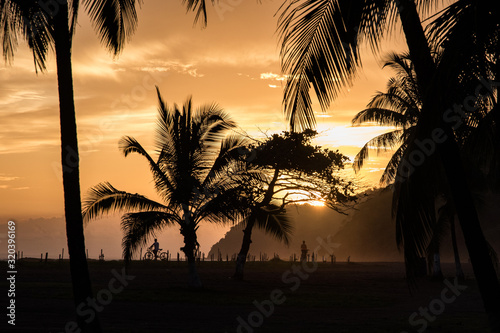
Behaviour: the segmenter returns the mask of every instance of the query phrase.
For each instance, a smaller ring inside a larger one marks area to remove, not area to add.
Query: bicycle
[[[156,258],[152,249],[148,249],[143,258],[145,260],[153,260]],[[159,249],[158,252],[158,258],[163,261],[168,260],[168,253],[166,252],[162,252],[161,253],[162,249]]]

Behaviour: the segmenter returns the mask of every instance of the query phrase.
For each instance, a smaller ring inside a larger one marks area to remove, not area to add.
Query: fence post
[[[47,263],[48,257],[48,252],[46,252],[45,257],[45,263]]]

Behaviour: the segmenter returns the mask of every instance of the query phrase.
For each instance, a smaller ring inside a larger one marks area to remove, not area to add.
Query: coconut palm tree
[[[76,28],[80,1],[59,0],[55,1],[36,1],[2,0],[0,4],[0,38],[2,42],[4,58],[8,61],[12,61],[19,36],[25,39],[33,53],[35,69],[43,72],[46,68],[47,54],[51,49],[55,49],[60,111],[62,166],[67,239],[74,298],[75,305],[85,304],[86,300],[92,296],[91,286],[86,259],[81,208],[78,149],[73,88],[71,58],[72,38]],[[137,24],[136,6],[138,1],[103,1],[85,1],[84,5],[104,45],[115,55],[119,54],[123,47],[127,38],[133,33]],[[100,327],[97,318],[87,324],[77,310],[79,326],[85,331],[100,332]]]
[[[0,0],[0,40],[2,44],[4,58],[8,62],[12,62],[19,37],[24,39],[33,53],[35,72],[45,72],[48,52],[55,49],[60,112],[62,173],[67,236],[71,275],[75,305],[80,305],[92,296],[91,286],[86,259],[82,217],[79,177],[79,157],[71,62],[72,38],[76,31],[77,21],[81,1],[75,0],[28,1],[23,0]],[[134,32],[137,25],[137,16],[136,9],[141,0],[118,1],[112,0],[85,0],[83,4],[103,44],[115,57],[122,51],[126,41]],[[189,10],[197,10],[196,21],[201,17],[206,24],[206,12],[205,1],[195,0],[183,0]],[[97,318],[87,324],[77,310],[78,325],[85,331],[90,328],[93,332],[100,332],[100,326]]]
[[[384,67],[390,67],[396,72],[396,76],[389,79],[386,92],[378,92],[367,105],[366,109],[358,113],[352,120],[354,126],[369,123],[375,123],[382,126],[395,126],[394,130],[382,134],[368,141],[356,155],[353,165],[354,170],[358,172],[362,167],[365,161],[369,156],[369,151],[374,147],[377,151],[395,149],[395,150],[382,175],[380,181],[380,185],[389,185],[394,181],[400,164],[409,146],[415,138],[415,132],[422,105],[422,99],[418,89],[417,78],[409,54],[405,53],[400,55],[393,53],[388,55]],[[432,234],[433,236],[426,250],[428,266],[433,273],[442,276],[439,261],[439,248],[441,238],[436,236],[442,234],[442,228],[437,228],[435,215],[429,214],[431,219],[430,223],[435,227]],[[429,201],[429,210],[435,209],[434,201]],[[436,263],[432,269],[432,262]],[[439,177],[432,177],[438,180]]]
[[[122,138],[119,144],[124,156],[134,153],[141,155],[148,161],[153,177],[155,188],[161,201],[156,201],[141,195],[118,190],[109,183],[102,183],[93,187],[84,203],[83,218],[87,221],[115,211],[127,212],[122,217],[122,228],[125,234],[122,243],[124,260],[128,262],[139,248],[147,243],[150,237],[167,227],[177,225],[184,239],[184,246],[181,250],[185,253],[189,267],[189,285],[198,289],[202,286],[195,264],[196,255],[198,250],[197,231],[201,222],[223,223],[227,222],[236,223],[241,219],[247,206],[245,198],[241,196],[241,184],[245,184],[247,171],[239,168],[235,157],[244,140],[234,136],[225,137],[225,132],[235,126],[226,113],[214,104],[194,109],[189,97],[181,109],[177,105],[168,108],[158,90],[159,110],[155,147],[158,155],[156,161],[136,139],[128,136]]]
[[[433,138],[432,152],[425,155],[413,141],[402,160],[412,168],[399,168],[398,201],[393,205],[397,221],[397,243],[404,247],[408,268],[416,265],[420,254],[424,249],[430,229],[428,203],[432,199],[419,197],[425,190],[420,181],[439,158],[441,162],[457,212],[458,218],[466,239],[466,243],[482,297],[494,331],[500,331],[500,305],[497,301],[500,297],[500,285],[490,258],[487,244],[480,226],[478,216],[466,178],[452,122],[446,119],[446,113],[457,102],[462,105],[468,96],[476,96],[474,91],[449,94],[451,89],[460,78],[449,74],[457,74],[453,70],[476,55],[484,65],[486,47],[498,50],[499,9],[476,0],[458,0],[434,17],[435,25],[428,25],[444,49],[439,68],[435,62],[416,7],[427,12],[437,1],[403,0],[380,0],[358,1],[336,0],[305,0],[289,2],[283,9],[278,27],[282,41],[281,57],[283,72],[289,77],[285,86],[284,105],[292,129],[314,125],[314,115],[309,91],[312,84],[322,108],[326,109],[339,92],[352,82],[360,66],[359,45],[363,40],[367,40],[375,52],[388,27],[399,17],[418,80],[418,87],[423,101],[421,113],[415,135],[420,142]],[[472,36],[467,40],[475,42],[462,59],[456,56],[463,47],[466,36]],[[419,163],[416,159],[417,155],[423,157]]]
[[[356,155],[353,165],[356,172],[360,170],[369,155],[369,150],[373,147],[378,151],[383,150],[396,149],[382,174],[380,181],[380,185],[390,185],[395,179],[399,165],[408,147],[414,139],[415,130],[420,114],[422,104],[421,97],[418,91],[417,80],[409,54],[405,53],[401,55],[392,53],[388,57],[383,67],[390,67],[396,71],[396,76],[389,79],[386,92],[378,92],[368,104],[366,109],[358,113],[352,120],[353,125],[360,125],[366,123],[374,123],[378,125],[395,126],[394,130],[380,135],[368,141]],[[437,220],[434,215],[429,214],[433,226],[432,236],[426,249],[427,259],[429,270],[435,278],[442,277],[439,256],[439,250],[442,238],[450,228],[449,211],[445,210],[440,213]],[[454,251],[457,274],[463,278],[459,256],[458,250]],[[452,236],[453,248],[457,250],[456,238],[452,229]],[[429,210],[435,209],[435,202],[428,201],[432,205]],[[437,181],[443,177],[432,177]],[[437,172],[442,168],[438,168],[431,171]],[[438,187],[428,186],[439,191]]]
[[[365,109],[357,114],[352,120],[353,127],[368,123],[375,123],[381,126],[394,126],[395,129],[380,135],[368,141],[357,154],[354,159],[353,168],[357,172],[363,167],[365,160],[369,158],[369,151],[374,148],[377,152],[390,149],[396,149],[385,169],[380,180],[380,185],[387,185],[394,181],[398,167],[404,152],[409,144],[409,140],[413,139],[415,128],[420,114],[421,98],[418,92],[415,73],[409,55],[405,53],[400,55],[393,53],[388,55],[384,67],[389,67],[396,71],[396,76],[389,79],[386,92],[378,92],[370,101]]]

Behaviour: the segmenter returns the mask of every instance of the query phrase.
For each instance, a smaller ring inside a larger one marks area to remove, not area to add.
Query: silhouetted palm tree
[[[8,61],[12,61],[19,36],[27,41],[29,48],[32,49],[36,72],[45,70],[48,51],[54,48],[56,57],[60,113],[62,164],[65,215],[70,265],[75,305],[83,304],[92,294],[86,259],[81,207],[79,176],[79,161],[73,89],[71,57],[72,39],[77,23],[77,18],[80,7],[80,1],[70,1],[66,0],[50,1],[1,0],[0,5],[0,38],[2,42],[4,58]],[[138,1],[127,1],[95,0],[84,2],[85,7],[103,44],[115,55],[119,54],[128,38],[134,31],[137,24],[136,6]],[[77,311],[78,325],[85,331],[100,332],[100,326],[97,319],[87,323],[82,318],[81,311]]]
[[[394,126],[394,130],[380,135],[367,142],[356,156],[353,166],[355,171],[359,171],[368,155],[369,150],[374,148],[378,150],[396,149],[388,163],[380,180],[381,185],[388,185],[394,181],[400,164],[407,148],[415,138],[415,127],[419,119],[422,102],[418,89],[417,79],[408,53],[400,55],[394,54],[389,55],[384,67],[388,66],[396,71],[396,76],[389,79],[386,92],[378,92],[368,104],[366,109],[358,113],[352,120],[353,126],[365,123],[375,123],[379,125]],[[448,201],[445,208],[440,210],[439,219],[429,213],[433,227],[426,250],[429,271],[436,278],[442,277],[439,257],[440,247],[445,234],[451,229],[455,261],[457,269],[457,276],[463,279],[463,275],[456,240],[453,220],[454,211],[450,213],[449,208],[453,206]],[[437,197],[442,191],[446,191],[446,184],[435,187],[431,184],[428,189],[435,188]],[[434,201],[428,201],[432,206],[428,208],[431,212],[436,206]],[[438,182],[442,177],[437,176],[431,178]],[[441,168],[434,168],[433,172],[441,171]]]
[[[127,212],[122,218],[122,227],[125,233],[122,244],[124,260],[129,261],[137,250],[147,243],[149,237],[168,226],[178,225],[184,240],[184,246],[181,250],[185,253],[188,262],[190,275],[189,285],[199,289],[202,285],[196,269],[195,260],[199,245],[196,232],[202,221],[215,223],[236,222],[243,216],[245,209],[245,199],[240,197],[241,184],[245,184],[246,170],[239,169],[237,161],[238,151],[244,141],[234,136],[225,137],[226,131],[236,126],[223,111],[214,104],[194,109],[190,97],[180,110],[176,104],[172,109],[166,105],[158,90],[159,107],[158,125],[155,146],[158,155],[156,162],[135,139],[127,136],[121,139],[120,148],[126,157],[129,153],[136,153],[146,158],[153,176],[155,188],[162,202],[154,201],[143,196],[118,190],[108,183],[102,183],[93,187],[84,203],[83,217],[86,221],[110,212],[119,211]]]
[[[81,203],[79,177],[79,158],[73,88],[71,56],[72,38],[76,31],[77,19],[81,2],[77,0],[39,1],[14,0],[0,0],[0,35],[5,61],[12,61],[19,37],[25,39],[33,53],[35,69],[43,72],[46,67],[47,54],[51,49],[55,50],[56,60],[60,111],[62,170],[66,227],[71,275],[75,305],[77,306],[85,302],[92,293],[85,252],[85,245],[81,212]],[[134,32],[137,25],[136,7],[142,0],[117,1],[113,0],[86,0],[83,4],[103,44],[116,56],[122,51],[126,41]],[[201,17],[206,25],[206,9],[204,0],[183,0],[189,10],[197,10],[196,21]],[[77,310],[78,325],[85,331],[101,332],[97,317],[88,324]]]
[[[360,170],[368,157],[371,149],[381,150],[396,149],[388,163],[381,177],[380,182],[383,185],[387,185],[394,181],[400,163],[405,150],[408,146],[409,140],[413,139],[416,125],[420,114],[421,102],[421,98],[419,94],[414,71],[408,54],[399,55],[394,53],[388,56],[386,61],[383,67],[390,67],[396,71],[396,76],[389,79],[386,92],[378,92],[367,105],[366,109],[358,113],[352,120],[352,125],[357,126],[366,123],[375,123],[381,126],[393,126],[395,129],[380,135],[367,142],[357,154],[354,160],[353,167],[356,172]]]
[[[415,137],[421,142],[440,134],[432,149],[439,153],[423,155],[423,167],[400,168],[399,194],[406,194],[405,198],[400,197],[394,207],[397,220],[397,242],[404,247],[407,266],[410,270],[418,261],[419,255],[425,248],[427,234],[430,229],[428,204],[432,197],[423,198],[418,196],[426,191],[417,178],[424,179],[425,171],[439,158],[448,181],[471,260],[485,306],[490,318],[492,330],[500,331],[500,305],[497,301],[500,297],[500,287],[479,222],[478,215],[467,183],[458,145],[455,138],[453,125],[443,116],[457,101],[464,105],[467,96],[475,96],[474,91],[447,94],[460,78],[454,75],[462,62],[477,56],[484,58],[486,46],[498,50],[499,9],[477,0],[460,0],[446,8],[438,18],[443,18],[439,25],[428,25],[433,28],[444,50],[439,68],[435,63],[417,9],[417,4],[422,9],[430,9],[437,1],[405,0],[381,0],[359,1],[337,0],[303,1],[291,1],[284,9],[280,18],[279,29],[283,43],[281,52],[283,72],[288,75],[284,99],[285,111],[290,121],[291,130],[314,125],[314,118],[309,91],[311,84],[323,109],[327,108],[339,91],[352,82],[360,64],[359,45],[362,40],[368,40],[373,50],[377,50],[379,42],[389,26],[399,17],[414,66],[423,103]],[[472,51],[468,50],[462,60],[457,57],[461,49],[467,49],[463,43],[466,36],[471,36],[468,40],[474,42]],[[414,141],[403,158],[403,161],[422,153]]]

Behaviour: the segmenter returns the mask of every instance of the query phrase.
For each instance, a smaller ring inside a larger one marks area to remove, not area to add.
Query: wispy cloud
[[[137,70],[145,72],[167,72],[172,71],[181,74],[186,74],[196,78],[205,76],[204,74],[198,73],[198,69],[195,63],[183,63],[179,61],[166,61],[157,59],[148,61],[146,65],[143,65],[139,67],[132,67]]]
[[[22,178],[20,177],[9,174],[4,173],[0,173],[0,189],[10,189],[15,190],[19,189],[19,190],[23,189],[28,189],[28,187],[15,187],[11,184],[14,183],[18,180]]]
[[[285,75],[276,74],[271,72],[267,72],[269,73],[261,73],[260,75],[260,79],[267,80],[271,80],[282,81],[286,80],[287,76]]]
[[[15,176],[11,176],[4,174],[0,174],[0,182],[6,182],[13,181],[19,179],[19,177]]]

